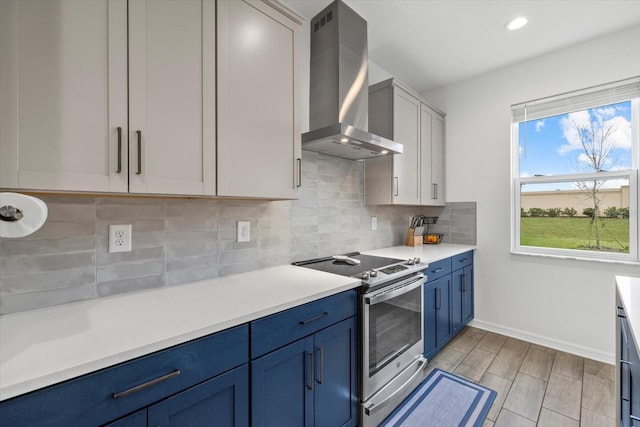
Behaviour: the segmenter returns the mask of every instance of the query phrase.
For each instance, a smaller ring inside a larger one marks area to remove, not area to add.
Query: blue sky
[[[576,127],[582,127],[595,120],[596,128],[612,129],[607,142],[615,147],[611,152],[605,165],[602,169],[609,171],[628,169],[632,167],[631,138],[631,102],[625,102],[531,121],[519,124],[519,142],[520,146],[519,167],[520,177],[528,177],[538,175],[557,175],[593,172],[593,166],[588,160],[579,138]],[[563,184],[548,184],[555,189],[564,189],[573,188],[571,183]],[[540,185],[536,185],[536,189],[541,190]]]

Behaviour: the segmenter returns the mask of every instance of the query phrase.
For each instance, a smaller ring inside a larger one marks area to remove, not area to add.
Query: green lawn
[[[521,217],[521,245],[557,248],[587,250],[595,250],[596,241],[595,236],[595,229],[590,218],[578,217]],[[600,218],[600,225],[601,250],[628,253],[629,249],[629,219],[622,219]]]

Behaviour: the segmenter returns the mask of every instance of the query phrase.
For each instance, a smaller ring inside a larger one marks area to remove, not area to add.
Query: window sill
[[[569,260],[583,261],[596,262],[610,264],[617,264],[635,266],[640,266],[640,261],[634,260],[626,260],[612,259],[600,258],[582,257],[575,255],[565,255],[545,253],[537,253],[522,251],[515,250],[511,250],[510,253],[514,255],[531,256],[536,257],[551,258]]]

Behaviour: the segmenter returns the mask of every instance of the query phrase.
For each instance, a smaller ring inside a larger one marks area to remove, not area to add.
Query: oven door
[[[365,401],[423,354],[423,286],[426,278],[421,274],[411,276],[369,293],[363,294],[361,299],[363,324],[362,343],[363,358],[362,369],[362,400]]]

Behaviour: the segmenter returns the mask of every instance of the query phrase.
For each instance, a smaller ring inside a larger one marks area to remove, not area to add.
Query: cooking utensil
[[[348,256],[342,255],[336,255],[332,256],[332,258],[339,262],[343,262],[350,265],[358,265],[362,262],[358,259],[352,258]]]

